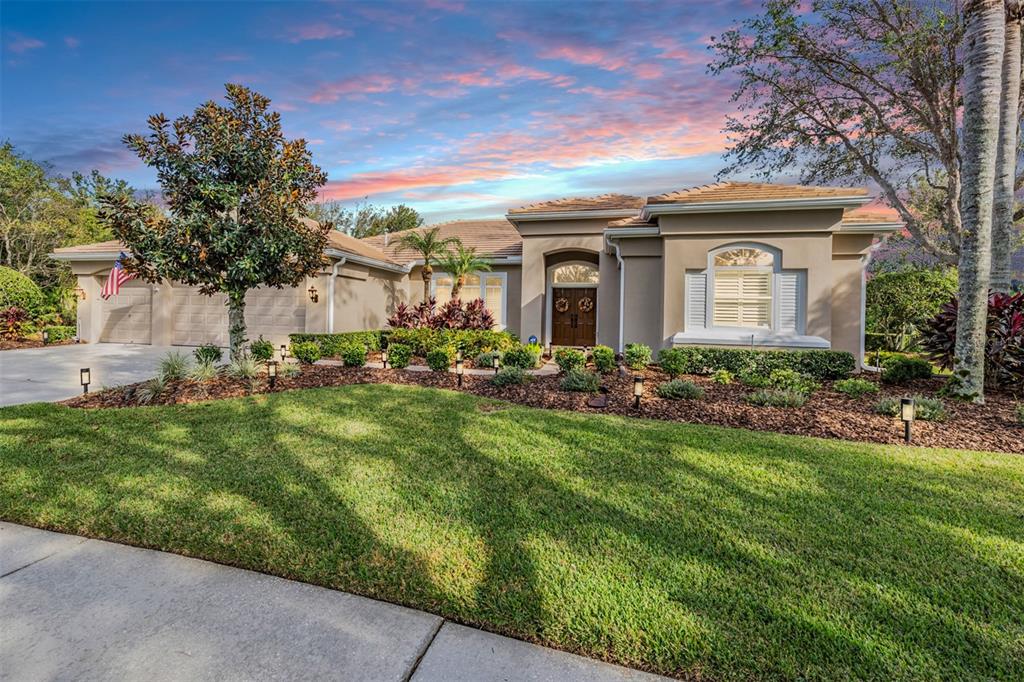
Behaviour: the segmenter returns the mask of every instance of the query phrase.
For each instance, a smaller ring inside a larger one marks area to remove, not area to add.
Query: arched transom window
[[[586,263],[568,263],[555,267],[552,273],[552,281],[554,285],[565,284],[591,284],[596,285],[599,281],[598,270],[597,266]]]
[[[775,253],[755,247],[738,247],[719,251],[713,255],[712,264],[713,297],[712,310],[712,324],[719,327],[767,328],[771,326],[772,308],[773,276],[776,266]]]

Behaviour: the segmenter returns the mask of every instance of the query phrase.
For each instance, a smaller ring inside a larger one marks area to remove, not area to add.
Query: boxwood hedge
[[[679,374],[710,374],[723,369],[737,375],[750,372],[768,375],[772,370],[789,369],[821,380],[846,379],[856,368],[856,361],[853,354],[844,351],[820,350],[771,351],[731,348],[692,347],[684,346],[675,348],[669,353],[671,369]]]

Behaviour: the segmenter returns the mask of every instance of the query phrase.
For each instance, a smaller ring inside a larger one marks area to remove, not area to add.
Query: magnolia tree
[[[197,286],[203,294],[225,293],[227,297],[230,349],[233,359],[242,355],[246,332],[244,315],[246,291],[258,287],[296,287],[322,266],[326,236],[333,225],[308,220],[306,208],[326,181],[326,174],[313,163],[304,139],[285,140],[279,114],[269,110],[271,100],[241,85],[227,84],[227,107],[211,101],[171,123],[160,113],[149,118],[149,135],[125,135],[124,142],[156,172],[168,212],[162,213],[123,195],[104,199],[102,217],[131,252],[124,267],[148,281],[171,280]]]

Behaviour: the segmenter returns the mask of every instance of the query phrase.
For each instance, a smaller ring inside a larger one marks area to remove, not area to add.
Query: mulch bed
[[[881,392],[855,399],[831,390],[829,381],[801,408],[755,407],[742,400],[751,389],[736,382],[722,386],[704,377],[687,377],[705,389],[704,399],[672,401],[657,398],[654,388],[668,377],[653,367],[645,372],[646,393],[638,409],[633,407],[633,376],[605,375],[601,382],[608,390],[606,408],[589,407],[593,395],[561,391],[558,376],[537,376],[524,386],[492,387],[488,377],[465,375],[462,390],[480,396],[540,408],[611,414],[855,441],[901,444],[903,429],[899,420],[873,413],[873,406],[882,396],[934,395],[942,385],[941,379],[921,380],[909,386],[893,387],[880,384]],[[948,416],[944,422],[914,422],[913,443],[923,446],[1024,453],[1024,427],[1016,422],[1014,396],[1004,392],[987,392],[984,406],[945,400]],[[457,390],[455,374],[309,365],[294,377],[279,377],[274,392],[304,388],[373,383],[403,384]],[[222,376],[207,382],[171,381],[153,404],[177,404],[270,392],[265,377],[252,384]],[[64,403],[79,408],[111,408],[137,406],[135,391],[139,383],[72,398]]]
[[[75,340],[71,339],[58,342],[52,342],[48,344],[44,344],[41,339],[20,339],[16,340],[0,339],[0,351],[9,350],[14,350],[32,348],[38,348],[46,346],[57,346],[74,344]]]

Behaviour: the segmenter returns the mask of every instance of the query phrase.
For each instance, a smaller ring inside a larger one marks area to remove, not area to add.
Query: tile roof
[[[617,220],[611,221],[608,223],[608,227],[614,228],[629,227],[657,227],[658,223],[653,219],[644,219],[640,216],[633,216]]]
[[[336,230],[333,230],[327,234],[328,247],[351,254],[385,262],[394,265],[399,265],[400,261],[395,261],[374,245],[352,237]],[[101,254],[128,250],[126,246],[117,240],[109,240],[101,242],[54,249],[54,254],[72,254],[87,255],[92,253]],[[305,218],[301,219],[308,224],[315,222],[310,219]]]
[[[619,210],[639,209],[645,204],[641,197],[619,194],[605,194],[600,196],[590,197],[564,198],[529,205],[508,210],[508,214],[519,214],[597,210]]]
[[[842,219],[843,224],[862,224],[885,223],[903,223],[903,219],[896,210],[886,207],[875,206],[863,208],[845,210]]]
[[[728,181],[685,189],[649,197],[646,204],[694,204],[716,202],[827,198],[834,197],[867,196],[869,191],[865,188],[816,187],[810,186]]]
[[[456,237],[468,248],[474,248],[480,256],[494,258],[517,257],[522,255],[522,239],[515,227],[505,219],[497,220],[458,220],[416,228],[415,231],[420,232],[435,228],[439,228],[439,235],[442,239]],[[400,249],[399,240],[404,232],[397,232],[387,235],[387,244],[383,235],[365,238],[361,241],[381,250],[390,258],[400,263],[410,263],[420,258],[416,252]]]

